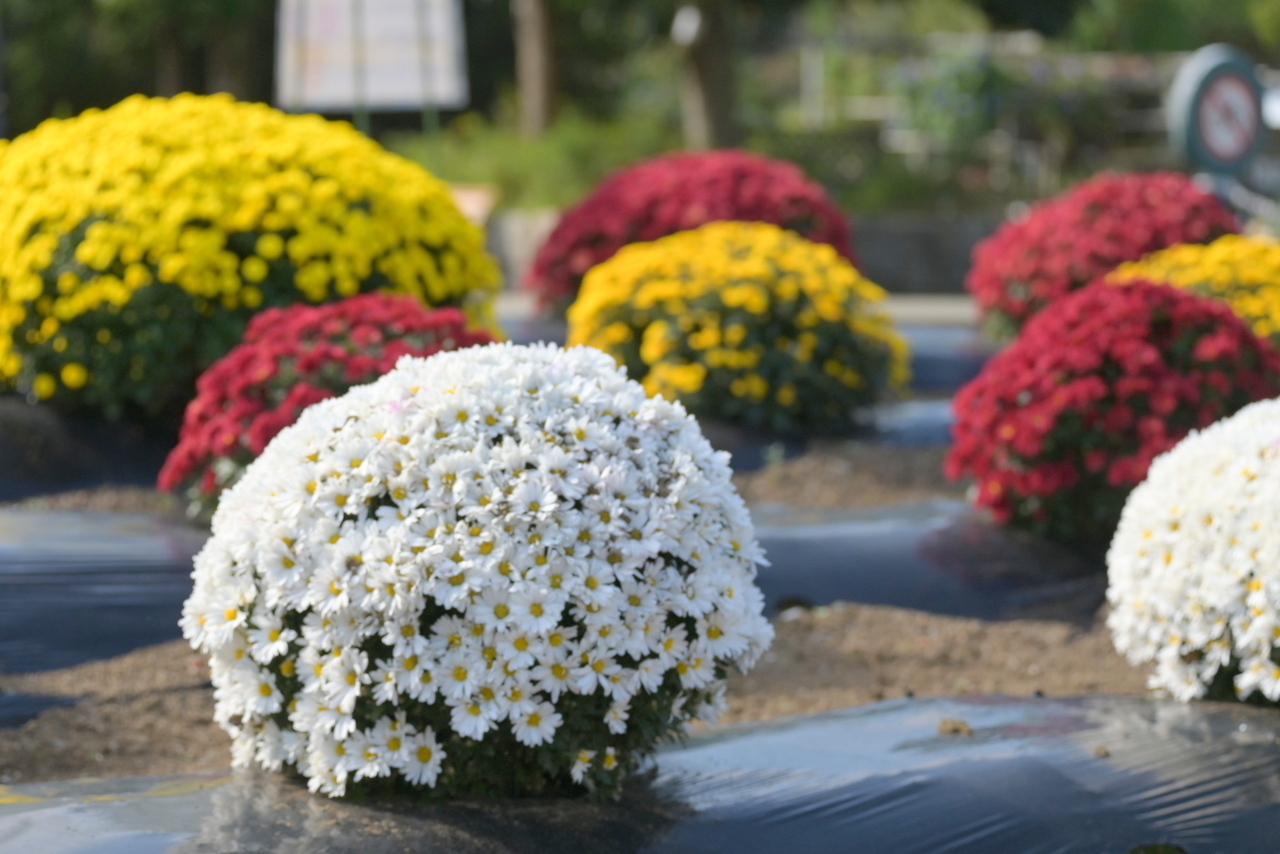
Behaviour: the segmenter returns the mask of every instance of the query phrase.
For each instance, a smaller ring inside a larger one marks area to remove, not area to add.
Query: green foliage
[[[156,93],[159,46],[167,41],[181,60],[176,81],[180,88],[204,92],[206,49],[213,39],[229,35],[249,46],[247,61],[251,87],[245,94],[266,101],[270,96],[271,64],[271,32],[275,0],[0,0],[0,22],[4,32],[4,72],[9,103],[10,131],[15,135],[30,129],[48,117],[69,117],[92,107],[105,108],[134,93]]]
[[[843,17],[859,36],[874,40],[915,39],[936,33],[981,32],[989,29],[989,20],[968,0],[854,0],[831,2],[812,0],[806,6],[804,14],[810,32],[820,35],[831,33]]]
[[[592,120],[575,111],[565,111],[541,139],[524,140],[515,129],[489,122],[474,113],[462,117],[438,135],[400,135],[388,139],[388,148],[427,167],[436,176],[451,182],[492,184],[500,191],[500,204],[506,207],[565,207],[579,200],[609,171],[679,146],[681,137],[673,124],[644,115],[626,114],[613,121]]]
[[[1016,187],[1002,193],[965,186],[954,169],[936,171],[911,169],[901,155],[885,152],[879,147],[875,134],[858,128],[841,128],[827,131],[798,133],[758,132],[750,138],[747,147],[768,156],[791,161],[825,189],[839,208],[854,217],[891,211],[952,212],[968,210],[989,210],[1007,203]]]
[[[1229,42],[1262,58],[1265,49],[1280,40],[1280,34],[1273,29],[1263,34],[1258,24],[1280,21],[1276,0],[1236,0],[1232,2],[1217,0],[1089,0],[1076,17],[1068,35],[1071,43],[1085,50],[1155,51],[1177,51],[1192,50],[1214,42]]]
[[[1110,123],[1101,92],[1084,81],[1056,76],[1047,70],[1034,76],[1018,68],[1005,68],[980,51],[940,51],[900,65],[890,87],[903,107],[902,124],[924,135],[932,151],[954,164],[971,159],[981,138],[998,127],[1016,128],[1019,138],[1056,141],[1068,155],[1085,144],[1103,142],[1110,133]]]
[[[4,80],[8,103],[9,126],[12,133],[21,132],[52,116],[67,117],[89,106],[107,106],[147,83],[146,72],[119,55],[94,51],[90,46],[103,35],[96,24],[94,0],[1,0],[0,17],[4,38]]]
[[[1088,0],[1023,0],[968,0],[986,15],[993,27],[1001,29],[1033,29],[1047,36],[1059,36],[1069,25],[1081,4],[1088,4]]]
[[[904,109],[903,121],[905,125],[921,133],[935,146],[950,157],[963,156],[972,150],[979,138],[994,128],[1000,101],[1009,99],[1016,87],[1015,81],[995,67],[984,54],[972,51],[936,53],[903,65],[892,79],[890,89]]]
[[[1280,52],[1280,0],[1250,0],[1247,6],[1248,19],[1253,28],[1254,35],[1260,44],[1274,52]]]

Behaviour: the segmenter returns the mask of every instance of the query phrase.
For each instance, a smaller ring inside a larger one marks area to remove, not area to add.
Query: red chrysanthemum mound
[[[1009,335],[1045,306],[1101,276],[1119,264],[1178,243],[1208,243],[1219,236],[1239,230],[1234,216],[1213,196],[1203,191],[1181,173],[1122,174],[1102,173],[1062,195],[1034,206],[1025,217],[1007,222],[974,249],[972,266],[965,282],[995,333]]]
[[[467,329],[464,313],[454,308],[428,309],[411,296],[371,293],[317,306],[302,304],[263,311],[251,320],[242,342],[198,377],[196,397],[187,406],[178,444],[169,455],[158,477],[158,487],[166,491],[180,491],[192,502],[191,513],[211,512],[221,491],[234,483],[277,433],[294,422],[307,406],[344,393],[353,386],[368,383],[390,370],[403,355],[422,356],[494,341],[489,332]]]
[[[1204,427],[1251,402],[1280,395],[1280,355],[1222,303],[1167,286],[1141,280],[1124,286],[1097,282],[1057,301],[1032,320],[1013,344],[993,358],[954,398],[954,444],[945,465],[948,477],[974,477],[976,505],[991,509],[996,518],[1058,539],[1102,541],[1112,535],[1128,492],[1145,477],[1150,462],[1193,430]]]
[[[650,241],[719,220],[765,222],[793,231],[811,241],[830,244],[856,267],[848,222],[819,185],[809,180],[796,165],[736,150],[667,154],[614,173],[599,184],[587,198],[565,213],[537,254],[523,285],[538,292],[542,307],[571,303],[587,270],[611,257],[625,244]]]

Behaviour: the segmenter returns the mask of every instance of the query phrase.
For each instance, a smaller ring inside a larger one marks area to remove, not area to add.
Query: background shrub
[[[612,354],[649,393],[679,399],[695,414],[781,432],[838,431],[849,426],[854,409],[872,404],[904,386],[908,377],[907,346],[877,304],[885,292],[864,278],[829,245],[813,242],[766,223],[717,222],[651,242],[632,244],[587,273],[580,296],[569,311],[569,344],[588,344]]]
[[[402,355],[428,356],[440,351],[493,342],[490,333],[467,329],[465,316],[456,308],[428,309],[408,295],[364,294],[320,306],[299,305],[266,310],[251,319],[243,341],[204,372],[196,382],[196,396],[187,406],[178,442],[158,476],[160,490],[181,492],[189,502],[192,515],[210,515],[221,492],[234,483],[279,431],[295,421],[303,409],[321,400],[343,394],[351,387],[371,382],[393,368]]]
[[[948,477],[970,476],[975,480],[975,504],[990,509],[996,518],[1058,539],[1104,541],[1114,532],[1126,496],[1145,476],[1152,459],[1188,434],[1254,401],[1280,393],[1280,355],[1221,303],[1167,286],[1141,281],[1118,287],[1100,281],[1055,302],[1030,321],[1016,341],[992,359],[954,398],[954,443],[945,464]]]
[[[991,331],[999,337],[1011,337],[1029,318],[1049,304],[1112,270],[1116,265],[1175,244],[1208,242],[1238,228],[1234,217],[1212,196],[1197,188],[1186,176],[1176,173],[1124,174],[1102,173],[1060,196],[1033,206],[1025,216],[1005,222],[996,233],[976,246],[965,286],[977,302]]]
[[[459,214],[445,185],[346,126],[313,116],[290,116],[260,104],[238,103],[227,97],[180,96],[169,100],[132,97],[105,111],[89,111],[75,119],[46,122],[0,152],[0,316],[0,381],[23,395],[104,411],[109,417],[177,413],[190,397],[196,375],[239,341],[249,317],[260,309],[302,301],[318,303],[379,289],[403,291],[428,304],[459,306],[476,322],[490,321],[489,299],[499,284],[496,266],[483,250],[482,233]]]
[[[824,190],[791,164],[736,150],[667,154],[614,173],[599,184],[586,199],[565,213],[536,256],[524,283],[537,291],[544,305],[572,302],[586,272],[628,244],[652,240],[718,220],[768,222],[793,231],[813,241],[828,243],[847,260],[854,261],[847,220],[829,201]]]

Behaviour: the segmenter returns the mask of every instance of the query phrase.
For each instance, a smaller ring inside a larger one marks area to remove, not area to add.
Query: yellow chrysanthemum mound
[[[1280,343],[1280,242],[1261,236],[1226,235],[1207,245],[1183,244],[1152,253],[1137,261],[1120,265],[1108,277],[1109,282],[1118,283],[1142,279],[1165,283],[1225,302],[1247,323],[1258,336]]]
[[[91,110],[74,119],[47,122],[0,150],[0,383],[32,397],[103,410],[109,417],[170,412],[188,399],[197,374],[237,343],[250,316],[261,308],[303,302],[318,303],[379,289],[408,293],[433,306],[461,306],[475,323],[491,322],[490,299],[500,283],[495,263],[484,253],[482,233],[459,213],[443,183],[345,125],[218,96],[181,95],[171,99],[130,98],[105,111]]]
[[[681,400],[692,413],[781,432],[844,430],[856,408],[874,403],[908,380],[907,345],[876,305],[884,296],[883,290],[864,278],[828,245],[810,242],[789,231],[765,223],[717,222],[648,243],[631,244],[587,273],[578,297],[569,312],[569,345],[588,344],[610,353],[651,393]]]

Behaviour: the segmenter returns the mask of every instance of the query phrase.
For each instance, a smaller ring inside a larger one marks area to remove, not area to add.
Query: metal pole
[[[428,54],[431,43],[426,0],[416,0],[414,5],[417,28],[418,54],[421,93],[421,129],[424,134],[434,134],[439,128],[439,113],[434,103],[431,90],[431,71]]]
[[[355,126],[366,135],[370,135],[371,131],[370,115],[367,104],[366,79],[366,48],[364,34],[364,0],[352,0],[353,72],[354,105],[353,116]]]

